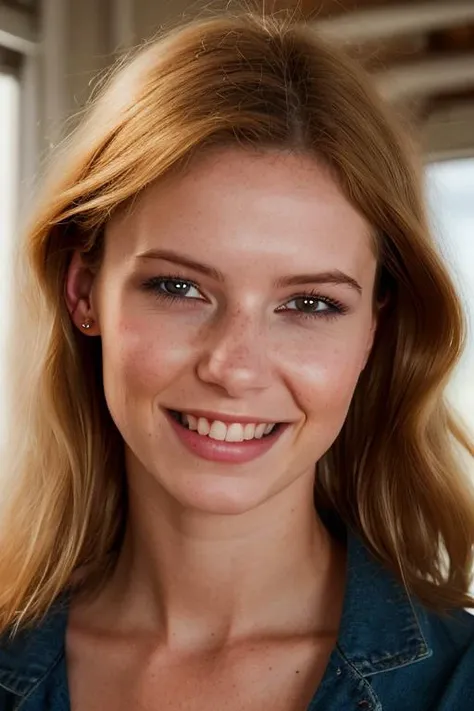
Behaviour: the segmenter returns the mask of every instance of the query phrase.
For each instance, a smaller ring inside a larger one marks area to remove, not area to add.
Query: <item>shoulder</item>
[[[432,650],[431,664],[434,674],[438,675],[443,682],[443,695],[444,705],[440,708],[462,708],[461,700],[466,698],[466,693],[474,695],[474,616],[462,609],[447,616],[440,616],[432,614],[427,615],[427,629],[428,643]],[[455,700],[460,705],[454,706]]]
[[[380,699],[384,710],[391,711],[399,708],[401,698],[418,700],[416,708],[420,711],[427,709],[439,711],[452,711],[465,707],[466,698],[474,698],[474,616],[463,610],[455,611],[445,615],[440,615],[423,610],[419,615],[420,624],[429,652],[425,657],[414,664],[399,667],[388,674],[382,674],[372,678],[372,684]]]
[[[396,575],[374,557],[363,541],[355,535],[348,538],[349,558],[346,595],[339,640],[342,657],[368,686],[367,690],[373,693],[372,706],[380,711],[400,711],[400,701],[409,708],[418,711],[452,711],[466,707],[462,702],[466,695],[474,697],[474,616],[460,608],[445,614],[437,614],[426,607],[415,595],[411,595]]]
[[[423,628],[426,634],[428,644],[432,647],[434,651],[443,649],[449,655],[453,654],[457,656],[464,651],[472,650],[474,642],[474,615],[464,610],[457,610],[443,615],[427,612],[425,614],[425,621]]]
[[[60,691],[60,674],[64,657],[64,646],[67,617],[67,606],[55,603],[44,618],[32,625],[21,629],[14,635],[9,630],[0,635],[0,711],[13,711],[19,706],[26,711],[53,711],[54,707],[48,706],[47,697],[51,698],[52,690]],[[28,704],[22,703],[28,697]]]

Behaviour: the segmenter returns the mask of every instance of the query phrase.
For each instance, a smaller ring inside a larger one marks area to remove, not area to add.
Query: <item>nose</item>
[[[221,390],[229,397],[238,398],[251,391],[264,390],[270,385],[271,371],[268,356],[268,341],[265,330],[257,320],[243,314],[236,314],[226,318],[212,330],[202,348],[197,366],[197,374],[200,380]]]

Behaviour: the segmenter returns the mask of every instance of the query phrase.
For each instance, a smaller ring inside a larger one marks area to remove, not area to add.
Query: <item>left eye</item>
[[[299,296],[287,302],[282,310],[297,311],[303,313],[310,314],[322,312],[332,311],[336,310],[336,307],[320,298],[313,296]]]

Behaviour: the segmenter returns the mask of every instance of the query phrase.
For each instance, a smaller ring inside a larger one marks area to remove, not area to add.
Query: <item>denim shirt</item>
[[[464,611],[455,611],[449,616],[440,616],[428,611],[417,601],[409,598],[402,585],[372,557],[360,540],[354,536],[349,536],[346,590],[338,641],[331,655],[324,676],[306,711],[398,711],[405,708],[411,711],[463,711],[474,707],[474,617]],[[23,630],[12,639],[5,636],[0,641],[0,711],[70,711],[65,652],[65,637],[68,615],[68,606],[64,599],[52,607],[43,621],[27,631]],[[156,699],[156,710],[160,710],[160,698]]]

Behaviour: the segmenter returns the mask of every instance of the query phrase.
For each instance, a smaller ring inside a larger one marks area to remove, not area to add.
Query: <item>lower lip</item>
[[[186,448],[192,453],[205,460],[239,464],[251,461],[261,456],[271,449],[288,426],[288,424],[280,424],[275,431],[260,439],[254,439],[241,442],[230,442],[215,440],[206,436],[199,435],[196,431],[189,430],[176,421],[170,413],[166,411],[167,418],[173,430]]]

